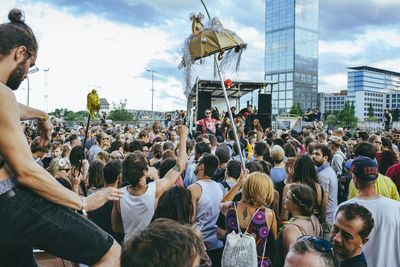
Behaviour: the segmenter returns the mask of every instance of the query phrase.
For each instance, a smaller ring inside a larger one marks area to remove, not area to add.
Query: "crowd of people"
[[[250,105],[240,115],[236,113],[232,122],[225,113],[215,119],[210,108],[204,112],[205,119],[196,121],[197,130],[156,121],[149,127],[137,128],[130,125],[115,125],[105,122],[90,127],[88,132],[81,126],[68,128],[58,127],[53,128],[46,113],[17,103],[12,91],[16,89],[35,63],[38,45],[30,27],[24,23],[21,10],[13,9],[9,14],[10,23],[0,25],[0,178],[0,264],[6,266],[36,266],[32,250],[36,247],[74,262],[97,266],[325,266],[400,266],[400,183],[399,138],[390,131],[370,132],[341,129],[330,132],[314,128],[279,133],[269,128],[263,130]],[[35,126],[21,121],[33,120]]]

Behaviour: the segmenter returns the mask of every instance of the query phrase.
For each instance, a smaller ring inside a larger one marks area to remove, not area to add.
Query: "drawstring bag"
[[[257,250],[256,241],[253,235],[252,235],[247,232],[255,214],[257,213],[259,209],[254,213],[245,231],[242,235],[240,228],[240,224],[238,218],[236,207],[236,202],[235,205],[235,209],[238,228],[238,233],[232,232],[227,235],[226,240],[225,246],[222,257],[222,262],[221,260],[222,267],[258,267],[257,254]],[[263,258],[264,258],[266,243],[264,246]]]

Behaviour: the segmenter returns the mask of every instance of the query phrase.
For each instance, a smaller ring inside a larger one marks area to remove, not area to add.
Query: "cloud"
[[[400,18],[400,14],[398,11],[400,8],[400,1],[392,0],[372,0],[374,1],[356,0],[351,1],[345,0],[336,0],[334,1],[320,1],[320,36],[321,40],[339,40],[352,39],[352,36],[367,32],[370,26],[376,26],[380,27],[385,26],[393,26],[398,25]]]
[[[156,9],[152,6],[143,1],[134,1],[130,2],[126,1],[86,1],[64,0],[36,0],[36,2],[46,3],[55,7],[60,7],[71,14],[78,16],[97,15],[109,20],[131,25],[140,26],[153,25],[159,23],[166,18],[164,14]]]

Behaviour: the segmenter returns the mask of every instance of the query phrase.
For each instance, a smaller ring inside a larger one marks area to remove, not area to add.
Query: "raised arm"
[[[38,129],[41,137],[40,144],[43,146],[47,145],[51,138],[52,128],[53,128],[47,113],[43,111],[30,107],[20,103],[18,103],[19,106],[20,120],[28,120],[37,119],[38,121],[37,126],[38,124]]]
[[[187,127],[182,125],[177,128],[176,130],[180,138],[179,141],[179,145],[178,156],[177,161],[175,167],[168,171],[164,178],[156,181],[156,198],[158,199],[163,193],[171,188],[176,182],[185,168],[187,158],[186,151],[186,138],[189,131]]]
[[[0,123],[0,129],[1,133],[0,142],[0,152],[12,174],[16,177],[18,183],[32,190],[45,199],[58,204],[71,208],[79,210],[84,206],[87,211],[95,209],[102,206],[108,200],[119,199],[119,193],[111,190],[106,191],[93,197],[89,197],[86,204],[77,194],[65,188],[61,185],[44,169],[34,162],[27,142],[19,124],[20,118],[19,106],[12,92],[7,87],[2,87],[0,91],[0,112],[1,116]]]

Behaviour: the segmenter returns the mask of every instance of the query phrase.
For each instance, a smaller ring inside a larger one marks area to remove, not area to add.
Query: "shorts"
[[[17,194],[0,202],[0,266],[37,266],[33,256],[33,248],[42,249],[52,254],[77,263],[92,265],[97,262],[106,254],[113,244],[113,238],[103,230],[87,219],[72,210],[45,200],[28,189],[18,186],[12,189]]]

